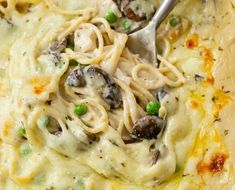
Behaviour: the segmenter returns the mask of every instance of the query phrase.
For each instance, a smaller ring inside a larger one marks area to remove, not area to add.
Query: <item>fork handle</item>
[[[162,22],[169,14],[174,7],[175,7],[178,2],[178,0],[163,0],[163,1],[158,10],[157,10],[149,24],[150,25],[155,29],[159,27],[159,26]]]

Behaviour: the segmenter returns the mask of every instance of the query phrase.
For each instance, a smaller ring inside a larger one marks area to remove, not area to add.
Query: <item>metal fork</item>
[[[144,59],[150,63],[155,65],[157,64],[157,60],[156,39],[156,30],[162,22],[169,14],[174,7],[176,6],[177,2],[177,0],[164,0],[154,15],[152,19],[148,24],[147,26],[136,32],[132,33],[128,36],[127,46],[131,52],[138,54]]]

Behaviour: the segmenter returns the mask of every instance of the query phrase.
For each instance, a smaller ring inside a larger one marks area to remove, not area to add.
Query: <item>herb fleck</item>
[[[215,104],[218,99],[217,97],[213,96],[211,100],[212,100]]]
[[[179,165],[177,164],[176,163],[175,173],[179,172],[181,169]]]
[[[85,186],[83,178],[79,176],[78,176],[76,177],[75,178],[75,183],[81,187],[81,188],[85,188]]]
[[[229,133],[229,130],[227,129],[225,131],[224,129],[224,134],[226,137]]]
[[[68,115],[64,118],[67,120],[72,121],[74,119],[70,116]]]
[[[194,77],[195,81],[199,81],[204,79],[204,77],[198,74],[195,74]]]
[[[217,118],[213,121],[216,122],[221,122],[221,118]]]
[[[20,151],[20,155],[22,156],[26,156],[30,154],[31,152],[31,150],[29,146],[25,146],[27,147],[23,147]]]
[[[219,46],[218,49],[219,51],[223,51],[223,48]]]

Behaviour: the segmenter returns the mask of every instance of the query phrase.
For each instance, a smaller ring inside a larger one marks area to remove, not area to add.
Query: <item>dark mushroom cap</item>
[[[119,87],[115,84],[107,84],[104,89],[102,93],[102,97],[105,101],[105,102],[109,104],[111,108],[118,108],[120,106],[121,102],[121,95]]]
[[[67,82],[69,86],[78,87],[84,87],[90,81],[92,81],[91,85],[94,85],[97,89],[101,95],[104,101],[112,108],[117,108],[120,106],[121,102],[121,93],[120,88],[116,83],[112,76],[103,70],[97,67],[92,66],[88,66],[90,67],[80,68],[75,70],[70,73],[67,79]]]
[[[110,105],[111,108],[117,108],[120,106],[121,102],[121,92],[119,87],[114,80],[111,75],[108,74],[108,73],[101,69],[97,67],[89,67],[86,72],[87,73],[94,79],[98,79],[97,78],[101,79],[104,83],[104,87],[101,92],[102,97],[106,103]]]
[[[114,2],[116,2],[119,8],[123,14],[123,15],[129,19],[137,22],[146,20],[146,14],[143,14],[139,15],[130,5],[133,0],[117,0]]]
[[[54,41],[52,42],[47,50],[48,53],[60,53],[64,51],[67,46],[67,39],[65,38],[59,41]]]
[[[97,67],[91,66],[86,70],[86,74],[87,72],[90,76],[94,76],[97,77],[97,76],[103,79],[105,82],[106,83],[108,84],[115,83],[115,82],[109,74],[103,70]]]
[[[65,38],[59,41],[53,41],[50,45],[46,50],[46,51],[51,57],[51,59],[55,64],[56,65],[60,62],[61,58],[60,54],[64,51],[67,45],[67,39]]]
[[[49,123],[47,127],[48,132],[53,135],[60,136],[62,132],[62,129],[60,125],[56,119],[52,117],[49,117]]]
[[[157,137],[166,125],[166,121],[159,117],[155,116],[151,116],[147,115],[148,116],[145,116],[136,121],[133,127],[132,136],[133,134],[136,138],[151,139],[156,139]]]
[[[140,16],[136,13],[135,13],[133,9],[131,9],[128,5],[123,8],[124,10],[124,15],[131,20],[133,20],[137,22],[141,21],[146,20],[146,16]]]
[[[71,72],[68,77],[67,80],[67,82],[69,86],[78,87],[84,87],[86,84],[85,78],[84,76],[83,69],[79,68],[80,69],[77,69]]]

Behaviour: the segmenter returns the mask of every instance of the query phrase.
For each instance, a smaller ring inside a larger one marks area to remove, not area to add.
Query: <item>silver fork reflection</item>
[[[138,54],[144,59],[150,63],[153,64],[157,64],[157,60],[156,39],[156,30],[162,22],[169,14],[171,11],[176,5],[178,0],[164,0],[157,11],[155,13],[152,19],[148,24],[147,26],[141,29],[136,32],[129,34],[127,44],[127,46],[131,52]]]

